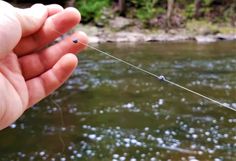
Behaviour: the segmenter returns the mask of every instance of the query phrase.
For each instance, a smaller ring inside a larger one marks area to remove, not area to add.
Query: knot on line
[[[163,75],[159,75],[161,76],[158,76],[158,79],[161,81],[165,81],[166,79]]]

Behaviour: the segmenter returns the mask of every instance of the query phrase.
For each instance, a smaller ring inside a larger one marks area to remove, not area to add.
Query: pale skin
[[[77,57],[73,54],[82,51],[87,43],[87,37],[83,32],[78,32],[56,44],[48,47],[48,45],[63,33],[67,32],[73,27],[79,23],[81,17],[79,12],[73,8],[64,9],[58,5],[47,5],[37,4],[27,9],[18,9],[3,1],[0,1],[0,130],[5,128],[10,125],[22,115],[24,111],[47,96],[63,84],[68,78],[76,67],[78,62]],[[76,37],[85,45],[79,43],[73,43],[72,39]]]

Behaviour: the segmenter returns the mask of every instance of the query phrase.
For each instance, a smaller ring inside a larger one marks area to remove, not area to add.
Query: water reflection
[[[1,144],[0,149],[1,160],[114,160],[152,160],[189,160],[193,161],[200,160],[236,160],[236,124],[235,113],[205,100],[152,78],[129,67],[97,53],[89,49],[85,54],[79,55],[80,63],[73,76],[59,91],[55,92],[52,98],[62,108],[64,125],[60,122],[61,118],[60,109],[48,98],[26,113],[21,119],[0,133]],[[216,99],[236,107],[235,94],[236,81],[235,77],[236,61],[235,51],[236,47],[232,42],[198,45],[194,43],[157,43],[130,45],[124,43],[117,46],[113,44],[105,44],[98,47],[119,57],[159,75],[163,74],[169,79]],[[63,138],[65,145],[65,151],[63,145],[59,138]]]

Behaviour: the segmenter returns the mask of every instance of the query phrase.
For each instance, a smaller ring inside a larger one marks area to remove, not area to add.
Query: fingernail
[[[86,37],[87,37],[87,34],[85,32],[81,31],[78,32],[78,33],[83,36]]]

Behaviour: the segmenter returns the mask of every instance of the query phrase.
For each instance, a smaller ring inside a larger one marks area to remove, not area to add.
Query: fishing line
[[[51,102],[56,106],[59,112],[60,116],[60,121],[62,129],[64,126],[65,128],[64,117],[63,112],[61,107],[57,102],[52,99],[52,95],[51,97],[49,97]],[[62,136],[62,132],[60,128],[58,131],[58,136],[62,146],[62,151],[61,151],[63,155],[65,151],[65,145],[66,147],[65,142]]]
[[[172,81],[168,79],[166,79],[166,77],[162,75],[157,75],[144,69],[137,66],[131,63],[117,57],[107,52],[101,50],[93,46],[86,44],[82,42],[77,38],[71,40],[73,41],[71,42],[75,43],[79,43],[85,46],[89,47],[89,48],[99,52],[99,53],[103,54],[120,62],[129,66],[133,67],[133,68],[153,77],[163,82],[165,82],[171,84],[171,85],[186,91],[196,95],[214,103],[220,106],[231,110],[235,112],[236,112],[236,109],[232,107],[225,103],[222,103],[205,95],[202,94],[190,89]],[[60,32],[55,29],[53,30],[62,36],[64,34]]]

